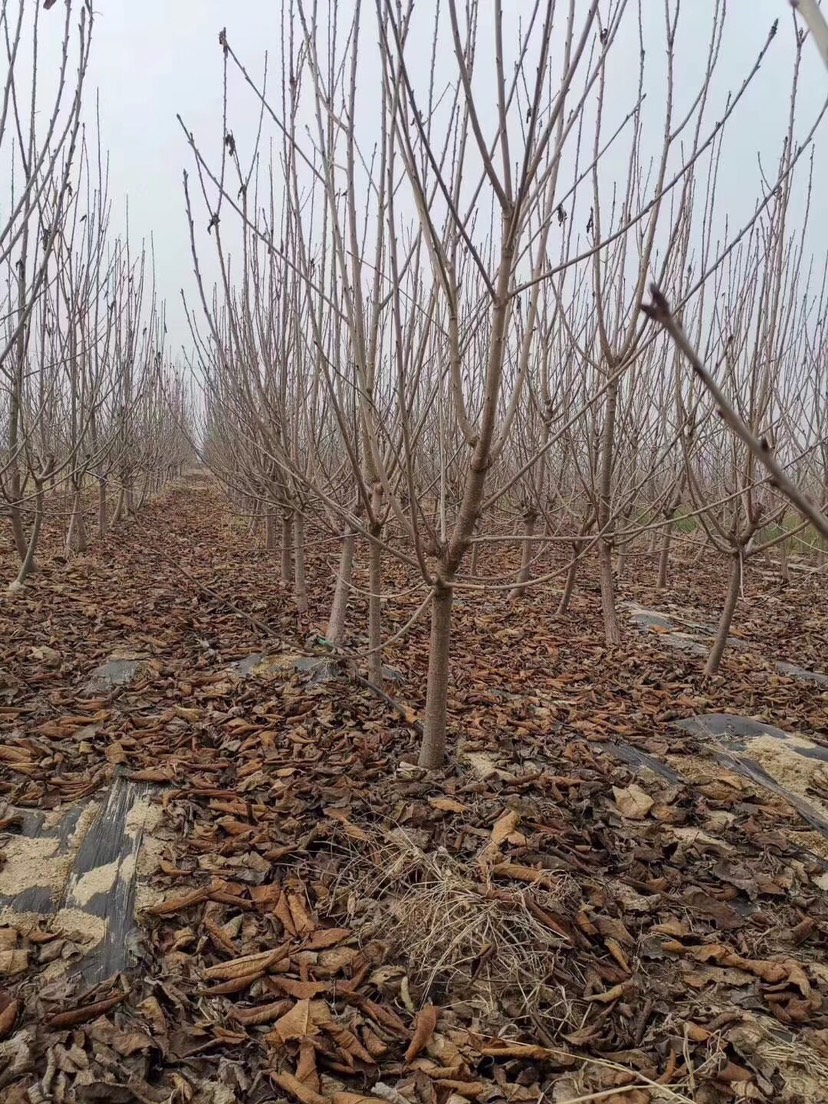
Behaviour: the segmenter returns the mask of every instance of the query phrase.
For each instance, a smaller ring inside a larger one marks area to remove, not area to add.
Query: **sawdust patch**
[[[69,895],[73,902],[81,906],[85,906],[97,895],[107,893],[111,891],[119,875],[120,861],[116,859],[110,863],[91,869],[82,875],[70,886]]]
[[[10,908],[0,911],[0,925],[15,929],[23,935],[27,935],[34,931],[47,929],[60,936],[90,948],[100,942],[107,934],[108,924],[107,919],[90,915],[78,909],[65,908],[60,910],[52,917],[45,917],[39,913],[29,912],[17,912]]]
[[[812,796],[814,789],[828,791],[828,764],[823,760],[802,755],[797,749],[811,750],[817,746],[800,737],[790,737],[784,741],[765,735],[749,741],[746,751],[747,755],[761,765],[777,783],[799,796],[807,799],[808,803],[828,818],[828,804]]]
[[[143,832],[137,860],[131,855],[123,865],[123,877],[137,875],[135,893],[135,911],[149,909],[160,903],[164,895],[148,883],[147,879],[159,869],[161,856],[168,843],[151,834],[163,820],[163,809],[145,798],[137,801],[127,816],[126,829],[129,834],[135,836],[139,831]],[[131,864],[128,875],[126,870],[127,862]]]
[[[824,860],[828,860],[828,841],[819,831],[806,829],[804,830],[798,830],[791,835],[792,840],[799,846]]]
[[[91,947],[99,943],[105,938],[108,928],[108,922],[105,918],[94,916],[79,909],[65,908],[60,910],[50,921],[49,926],[52,930],[70,940]]]
[[[75,850],[80,846],[97,816],[101,805],[97,802],[93,801],[87,804],[83,809],[74,828],[70,841],[70,847]]]
[[[10,838],[4,847],[6,862],[0,874],[0,895],[13,898],[31,888],[46,888],[60,890],[68,878],[72,862],[72,854],[57,854],[60,840],[53,837],[33,837],[16,836]]]
[[[126,816],[125,827],[127,834],[133,836],[140,832],[151,832],[157,828],[163,817],[163,810],[161,806],[153,802],[146,797],[142,797],[135,801]]]

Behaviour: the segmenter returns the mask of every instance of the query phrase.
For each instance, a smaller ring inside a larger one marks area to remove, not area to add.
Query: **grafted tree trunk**
[[[564,616],[568,611],[576,582],[578,569],[580,565],[580,556],[583,546],[581,541],[575,541],[572,546],[573,556],[568,568],[562,595],[556,612],[558,616]]]
[[[476,539],[472,545],[469,570],[472,577],[476,577],[478,572],[479,551],[481,546],[480,540]],[[474,535],[477,539],[481,537],[483,527],[481,522],[477,522],[474,529]]]
[[[31,532],[27,543],[26,552],[15,580],[10,585],[9,589],[14,591],[21,588],[28,577],[35,569],[35,558],[44,515],[44,492],[45,482],[50,472],[46,471],[40,476],[35,475],[34,518]],[[49,467],[53,467],[53,462],[50,462]]]
[[[573,541],[572,545],[573,557],[568,569],[563,592],[556,612],[557,616],[564,616],[568,611],[574,589],[581,560],[580,558],[587,543],[587,536],[595,519],[595,513],[590,513],[582,521],[580,533],[580,538]]]
[[[727,594],[718,625],[716,639],[707,660],[704,671],[705,675],[710,676],[714,675],[718,672],[723,654],[726,647],[729,633],[737,605],[742,578],[743,560],[741,549],[732,555],[731,560],[729,583]]]
[[[346,525],[343,540],[335,589],[325,635],[330,642],[340,647],[344,640],[347,617],[347,610],[353,567],[355,535],[352,529]]]
[[[74,488],[71,513],[65,543],[65,548],[67,555],[76,552],[85,552],[88,546],[87,534],[82,505],[82,482],[78,481]]]
[[[126,512],[126,488],[121,484],[112,521],[114,525],[124,519]]]
[[[281,581],[289,586],[293,577],[292,551],[293,539],[293,521],[292,512],[286,511],[282,513],[281,526]]]
[[[664,527],[662,534],[661,548],[659,555],[659,560],[657,584],[657,590],[663,590],[667,588],[669,563],[674,524],[673,517],[673,513],[669,513],[667,523]]]
[[[265,512],[265,546],[267,551],[275,551],[278,545],[276,519],[274,514],[267,504],[262,503],[261,507]]]
[[[780,577],[783,584],[787,586],[790,582],[789,548],[790,542],[790,538],[786,537],[780,542],[779,549],[779,559]]]
[[[304,516],[300,508],[294,510],[294,594],[298,613],[303,617],[308,611],[308,604],[305,571],[305,533]]]
[[[446,709],[448,690],[452,603],[453,595],[451,584],[441,580],[435,587],[431,607],[431,623],[428,677],[428,694],[424,724],[424,733],[419,756],[419,765],[429,770],[441,768],[445,757]]]
[[[629,537],[619,541],[617,553],[617,581],[624,580],[630,548],[632,541]],[[628,525],[630,517],[632,516],[632,507],[622,515],[625,526]]]
[[[525,585],[529,578],[532,557],[533,545],[532,539],[534,535],[539,512],[530,503],[523,512],[524,539],[522,543],[521,564],[518,574],[516,584],[509,594],[509,599],[514,600],[523,596],[525,592]]]
[[[27,552],[27,544],[21,509],[16,498],[19,494],[19,490],[15,490],[13,479],[11,485],[11,494],[12,500],[9,505],[8,510],[13,539],[16,551],[21,561],[25,559]]]
[[[381,597],[383,581],[382,562],[382,548],[379,542],[383,529],[381,515],[383,500],[383,485],[377,480],[373,485],[371,504],[371,518],[369,529],[372,538],[369,549],[368,643],[369,650],[368,663],[369,679],[378,686],[382,686],[383,676],[382,653],[382,601]]]
[[[612,558],[613,550],[613,535],[611,523],[611,498],[614,445],[619,383],[616,379],[607,389],[607,400],[602,438],[598,512],[599,542],[599,560],[602,607],[606,644],[611,647],[621,643],[621,634],[616,608]]]
[[[107,479],[105,475],[98,478],[98,534],[101,538],[105,536],[108,530],[108,522]]]

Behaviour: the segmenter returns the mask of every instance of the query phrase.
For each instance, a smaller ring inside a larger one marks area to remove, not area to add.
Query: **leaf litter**
[[[133,808],[126,831],[145,835],[139,860],[137,968],[90,987],[52,964],[82,955],[67,918],[6,916],[0,929],[0,1090],[11,1103],[57,1100],[211,1101],[460,1104],[464,1101],[820,1101],[828,1061],[826,865],[808,844],[814,834],[785,801],[718,767],[693,773],[707,751],[700,737],[669,728],[676,718],[709,711],[767,712],[767,719],[818,744],[826,733],[824,690],[784,678],[740,651],[728,658],[726,679],[704,681],[697,658],[664,653],[655,639],[636,638],[616,654],[602,648],[597,601],[585,590],[564,627],[550,618],[541,594],[522,600],[517,612],[494,596],[484,613],[465,603],[458,618],[451,706],[459,755],[445,771],[428,776],[401,766],[416,757],[416,735],[401,712],[345,677],[325,683],[285,662],[227,675],[246,655],[303,652],[297,620],[265,554],[202,487],[175,490],[76,564],[45,561],[31,585],[0,612],[5,667],[13,690],[4,709],[0,781],[6,862],[27,845],[13,827],[17,810],[56,811],[94,800],[117,773],[155,785],[154,799]],[[405,681],[395,692],[416,709],[427,657],[427,630],[420,626],[388,656]],[[133,681],[85,693],[91,673],[114,655],[141,655],[143,668]],[[708,618],[717,591],[702,572],[679,597]],[[653,762],[671,763],[676,781],[620,762],[612,749],[622,743]],[[326,579],[327,562],[311,549],[308,576]],[[812,662],[813,648],[802,640],[784,656]],[[645,582],[635,582],[628,597],[652,606]],[[391,599],[389,624],[406,618],[404,602]],[[254,621],[271,626],[280,639],[263,639]],[[822,602],[805,593],[811,623]]]

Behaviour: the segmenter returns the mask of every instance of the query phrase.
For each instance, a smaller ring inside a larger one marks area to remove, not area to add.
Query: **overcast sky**
[[[280,18],[277,0],[95,0],[95,29],[89,91],[100,90],[103,143],[110,153],[113,230],[120,227],[128,195],[132,240],[154,236],[159,292],[167,300],[170,337],[173,345],[189,344],[180,301],[180,288],[192,293],[192,268],[182,192],[182,169],[192,166],[184,134],[176,120],[176,114],[217,153],[221,137],[221,53],[217,36],[223,26],[237,54],[259,72],[266,49],[277,62],[280,48]],[[790,9],[787,0],[731,0],[730,13],[731,34],[726,43],[726,61],[735,85],[742,79],[777,16],[781,25],[770,55],[731,135],[731,154],[719,183],[725,195],[736,197],[757,170],[756,151],[778,155],[778,138],[783,133],[793,45]],[[802,120],[812,120],[828,91],[828,79],[814,49],[808,49],[803,72]],[[688,33],[683,38],[685,48],[704,50],[714,0],[686,0],[684,10]],[[818,188],[824,195],[828,178],[828,159],[820,153],[822,172]],[[629,60],[633,92],[638,59],[633,53]],[[517,9],[530,10],[526,0],[509,0]],[[826,248],[825,237],[813,239],[814,249]],[[245,124],[236,117],[232,126],[238,136]],[[360,73],[364,85],[377,78],[369,72]],[[662,0],[644,0],[655,9],[662,10]],[[823,132],[820,146],[828,148],[828,133]],[[773,135],[774,148],[767,149],[768,136]],[[744,200],[752,206],[755,193]],[[369,16],[374,4],[365,5]]]

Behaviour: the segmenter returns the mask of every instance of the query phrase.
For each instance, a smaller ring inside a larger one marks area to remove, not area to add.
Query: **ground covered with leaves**
[[[548,589],[509,605],[504,592],[457,601],[451,700],[453,757],[444,771],[426,776],[414,768],[427,662],[427,625],[388,651],[396,707],[343,672],[324,678],[313,643],[329,601],[331,544],[309,546],[310,614],[300,623],[272,559],[207,481],[181,485],[80,557],[47,554],[29,586],[0,605],[0,825],[9,851],[27,808],[58,812],[105,790],[115,775],[149,787],[155,815],[147,821],[134,967],[91,987],[72,970],[89,948],[45,917],[33,923],[0,916],[0,1093],[7,1104],[38,1104],[43,1100],[219,1104],[289,1100],[307,1104],[461,1104],[465,1102],[828,1101],[828,841],[785,800],[720,765],[700,738],[673,725],[702,712],[746,714],[828,746],[827,688],[778,673],[774,659],[816,666],[828,623],[828,604],[817,580],[802,577],[783,590],[772,575],[753,577],[736,624],[746,646],[729,651],[720,677],[704,680],[702,657],[682,654],[628,624],[623,648],[607,652],[589,569],[568,615],[556,619]],[[686,566],[668,602],[713,624],[725,588],[716,564]],[[89,688],[93,671],[115,655],[136,664],[134,678],[120,686]],[[621,596],[656,609],[649,564]],[[386,602],[388,631],[411,616],[411,599]],[[828,772],[809,774],[810,798],[828,804]]]

